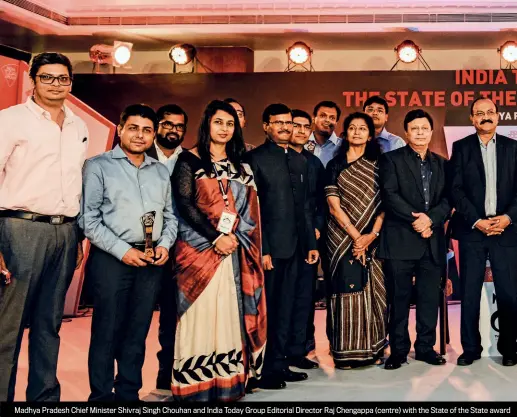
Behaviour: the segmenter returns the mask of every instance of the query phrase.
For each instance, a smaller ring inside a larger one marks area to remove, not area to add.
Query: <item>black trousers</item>
[[[267,333],[268,339],[263,374],[269,375],[287,368],[289,357],[303,357],[305,353],[306,331],[309,309],[308,305],[312,300],[311,293],[311,284],[309,291],[301,287],[299,271],[304,258],[301,251],[298,247],[292,257],[285,259],[272,258],[273,269],[265,272],[265,281],[268,327]]]
[[[159,312],[159,329],[158,338],[161,348],[157,355],[159,366],[157,380],[157,384],[162,385],[170,385],[172,378],[172,372],[174,357],[175,336],[177,323],[177,285],[173,273],[171,260],[170,259],[164,267],[162,279],[161,289],[158,296]]]
[[[126,265],[111,255],[93,246],[88,260],[87,273],[91,275],[94,292],[94,305],[88,363],[91,394],[89,401],[139,401],[138,393],[142,386],[142,368],[145,357],[145,342],[149,329],[158,292],[160,287],[163,269],[157,266],[135,267]],[[114,379],[114,363],[116,359],[118,373]]]
[[[56,225],[11,218],[0,218],[0,251],[3,255],[7,266],[13,277],[11,284],[5,287],[0,286],[0,402],[14,400],[18,360],[25,324],[30,322],[29,339],[29,370],[26,397],[27,401],[60,401],[60,385],[56,377],[60,340],[59,334],[64,308],[66,294],[75,270],[78,244],[78,230],[75,222]]]
[[[312,295],[309,310],[309,314],[307,322],[306,334],[305,355],[309,354],[315,347],[315,327],[314,323],[315,315],[315,303],[322,298],[325,298],[325,290],[317,292],[318,276],[318,264],[310,265],[304,262],[302,269],[302,277],[309,287],[311,285],[311,293]],[[309,282],[309,277],[312,282]]]
[[[517,328],[516,324],[517,316],[517,248],[500,246],[497,237],[486,237],[483,241],[473,242],[463,240],[459,242],[460,253],[461,313],[461,341],[464,352],[475,354],[480,354],[482,350],[479,328],[480,308],[480,301],[485,272],[487,256],[489,256],[497,301],[499,330],[498,349],[503,356],[515,356],[517,348]]]
[[[388,287],[388,297],[390,305],[389,334],[391,353],[402,356],[407,356],[411,347],[411,342],[409,336],[408,327],[410,304],[413,286],[413,277],[415,277],[416,301],[416,326],[417,338],[415,344],[415,352],[420,355],[432,351],[436,342],[436,329],[438,314],[440,285],[443,267],[435,263],[427,249],[422,258],[418,260],[385,260],[385,270]]]

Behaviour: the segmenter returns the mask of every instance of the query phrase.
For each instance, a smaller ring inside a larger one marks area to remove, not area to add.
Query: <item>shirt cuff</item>
[[[479,224],[477,223],[483,219],[479,219],[473,224],[472,229],[475,229],[477,224]]]
[[[505,215],[508,219],[510,223],[511,224],[512,224],[512,220],[510,216],[507,214],[503,214],[504,217]]]
[[[159,246],[163,247],[169,251],[173,244],[173,242],[170,238],[163,236],[157,241],[157,246]]]
[[[123,241],[118,241],[112,248],[110,252],[111,254],[121,261],[124,256],[132,247],[127,243]]]

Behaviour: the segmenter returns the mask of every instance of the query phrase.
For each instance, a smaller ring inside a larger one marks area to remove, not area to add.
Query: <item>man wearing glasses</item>
[[[499,319],[499,336],[497,348],[503,357],[502,362],[503,366],[512,366],[517,364],[517,329],[515,322],[517,315],[517,230],[514,224],[517,218],[517,142],[509,138],[496,133],[499,117],[498,108],[492,100],[480,97],[472,103],[470,118],[476,133],[454,143],[450,163],[450,199],[455,211],[451,221],[452,237],[459,241],[460,257],[461,307],[461,340],[463,351],[456,363],[461,366],[467,366],[480,359],[482,350],[479,326],[481,289],[483,285],[486,262],[490,261],[497,300]]]
[[[375,129],[376,139],[380,147],[381,153],[385,153],[405,146],[406,144],[402,138],[387,131],[386,126],[388,119],[389,107],[385,99],[379,96],[372,96],[366,100],[363,106],[363,111],[367,114],[372,117]]]
[[[179,106],[175,104],[169,104],[158,108],[157,115],[159,122],[154,144],[147,152],[147,155],[166,165],[171,176],[179,154],[183,151],[181,146],[187,129],[188,117],[185,111]]]
[[[85,123],[70,110],[64,103],[72,87],[72,65],[66,56],[56,53],[43,53],[34,57],[29,72],[33,85],[33,94],[25,103],[13,106],[0,112],[0,346],[0,401],[14,401],[18,357],[25,325],[30,322],[29,345],[29,371],[26,395],[27,401],[60,401],[60,387],[56,374],[60,339],[59,335],[66,293],[76,268],[80,266],[83,256],[76,219],[79,212],[82,187],[82,170],[88,143],[88,133]]]
[[[159,366],[156,384],[156,389],[170,391],[174,356],[175,333],[177,320],[176,297],[176,284],[173,273],[172,257],[164,267],[160,291],[158,295],[158,302],[160,310],[158,338],[161,348],[157,355]],[[158,126],[153,146],[147,151],[147,155],[156,159],[167,167],[171,176],[179,155],[183,150],[181,146],[187,129],[188,117],[185,111],[179,106],[175,104],[167,104],[157,110]]]
[[[263,111],[263,128],[267,137],[265,143],[244,155],[253,170],[261,205],[263,267],[265,271],[268,330],[268,341],[262,377],[258,386],[265,389],[280,389],[285,387],[285,381],[292,382],[307,379],[307,373],[290,371],[288,358],[289,348],[296,339],[305,336],[305,331],[296,332],[300,329],[304,330],[307,324],[307,317],[301,317],[296,310],[298,303],[297,299],[304,294],[300,290],[299,273],[302,262],[314,264],[318,261],[318,254],[308,195],[308,169],[305,157],[290,147],[289,143],[293,130],[293,121],[291,111],[285,104],[271,104]]]

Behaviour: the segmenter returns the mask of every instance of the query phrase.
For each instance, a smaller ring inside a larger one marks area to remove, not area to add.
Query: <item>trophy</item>
[[[152,239],[153,232],[153,228],[156,211],[152,211],[144,214],[141,218],[142,223],[144,227],[145,239],[145,249],[144,251],[145,255],[154,258],[155,254],[153,246],[153,237]]]

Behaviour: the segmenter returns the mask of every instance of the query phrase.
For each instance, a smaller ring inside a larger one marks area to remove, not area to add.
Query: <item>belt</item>
[[[27,220],[30,220],[34,222],[41,222],[48,223],[54,225],[59,225],[75,221],[77,219],[74,217],[68,217],[61,215],[44,215],[30,212],[14,210],[0,210],[0,217],[15,218]]]
[[[129,243],[132,247],[140,250],[141,249],[145,249],[145,243],[143,242],[141,243]],[[156,248],[157,244],[157,242],[152,242],[153,248]]]

